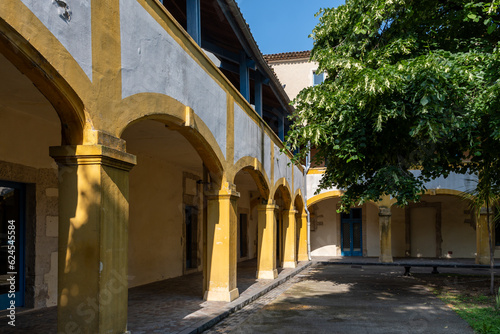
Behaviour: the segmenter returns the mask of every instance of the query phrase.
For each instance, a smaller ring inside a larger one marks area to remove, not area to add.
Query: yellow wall
[[[57,167],[54,161],[48,154],[48,146],[55,146],[60,144],[60,127],[55,111],[50,119],[45,119],[22,112],[9,110],[0,109],[0,121],[2,124],[0,134],[0,156],[2,160],[38,168],[55,168]]]
[[[170,148],[180,147],[182,151],[169,155],[161,138],[162,133],[168,134],[172,132],[159,123],[151,121],[145,121],[125,132],[123,137],[127,142],[127,150],[137,156],[137,165],[130,171],[130,208],[129,231],[129,274],[131,287],[169,278],[183,275],[185,262],[184,215],[185,204],[197,204],[199,209],[198,216],[198,270],[202,267],[201,259],[202,243],[201,233],[203,212],[201,195],[196,199],[196,203],[186,203],[185,195],[194,193],[202,185],[197,185],[195,180],[185,178],[185,172],[198,180],[202,179],[201,167],[202,163],[192,148],[187,150],[188,142],[172,133],[169,137],[176,141],[169,143]],[[199,169],[190,169],[179,165],[180,161],[192,161],[192,166],[199,166]],[[188,156],[181,158],[181,153]],[[146,133],[139,130],[146,129]]]
[[[238,256],[238,261],[241,261],[254,258],[256,257],[257,247],[257,212],[256,207],[251,208],[251,200],[259,195],[256,186],[250,187],[247,185],[239,185],[236,182],[237,190],[241,194],[237,201],[238,211],[238,238],[237,242]],[[247,237],[248,235],[247,244],[248,248],[247,252],[247,256],[242,258],[240,256],[240,232],[240,214],[247,214]]]
[[[27,306],[41,307],[57,305],[57,253],[58,219],[58,191],[57,166],[54,161],[49,155],[49,146],[60,145],[61,141],[61,126],[55,110],[36,89],[31,82],[13,67],[10,63],[0,56],[0,77],[10,79],[0,83],[0,144],[0,180],[19,182],[27,184],[27,206],[26,225],[27,231],[26,244],[26,254],[29,271],[35,275],[27,278]]]

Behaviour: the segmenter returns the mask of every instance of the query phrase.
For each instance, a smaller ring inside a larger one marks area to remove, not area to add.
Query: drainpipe
[[[306,214],[307,214],[307,248],[309,262],[311,260],[311,256],[310,235],[310,213],[307,207],[307,174],[311,164],[310,161],[310,149],[306,157],[306,165],[304,171],[304,183],[306,195],[304,206]],[[308,148],[309,150],[310,146],[308,143]]]

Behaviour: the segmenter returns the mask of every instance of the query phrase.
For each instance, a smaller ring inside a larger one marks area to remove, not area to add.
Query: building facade
[[[3,310],[10,304],[8,277],[15,271],[15,306],[39,308],[57,305],[59,332],[122,333],[127,330],[127,288],[199,271],[204,272],[200,300],[231,301],[238,297],[237,261],[256,259],[256,278],[276,279],[278,267],[295,267],[298,261],[307,261],[307,218],[305,210],[304,167],[290,164],[291,153],[283,151],[282,140],[287,127],[286,115],[292,112],[287,95],[262,57],[234,0],[198,1],[139,0],[59,1],[11,0],[0,2],[0,202],[2,262],[0,301]],[[15,252],[10,252],[10,230],[15,230]],[[14,268],[2,266],[12,260]],[[95,312],[89,317],[90,305]]]

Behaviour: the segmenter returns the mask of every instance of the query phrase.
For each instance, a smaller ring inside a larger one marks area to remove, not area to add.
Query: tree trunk
[[[490,255],[490,294],[495,294],[494,287],[494,255],[495,249],[493,244],[492,233],[492,221],[490,212],[489,207],[490,206],[489,199],[487,199],[486,204],[486,209],[488,232],[489,243]]]

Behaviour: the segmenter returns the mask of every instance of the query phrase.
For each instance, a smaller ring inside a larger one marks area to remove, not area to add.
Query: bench
[[[489,269],[490,265],[473,264],[450,263],[440,262],[442,263],[432,262],[425,263],[413,262],[398,261],[391,263],[385,263],[370,261],[347,261],[342,260],[338,261],[317,261],[317,263],[324,265],[350,265],[358,267],[365,266],[402,266],[405,270],[403,276],[409,276],[410,274],[411,267],[431,267],[433,268],[431,272],[433,274],[439,274],[438,267],[443,268],[448,268],[481,269]],[[494,269],[499,269],[500,265],[494,265]]]

